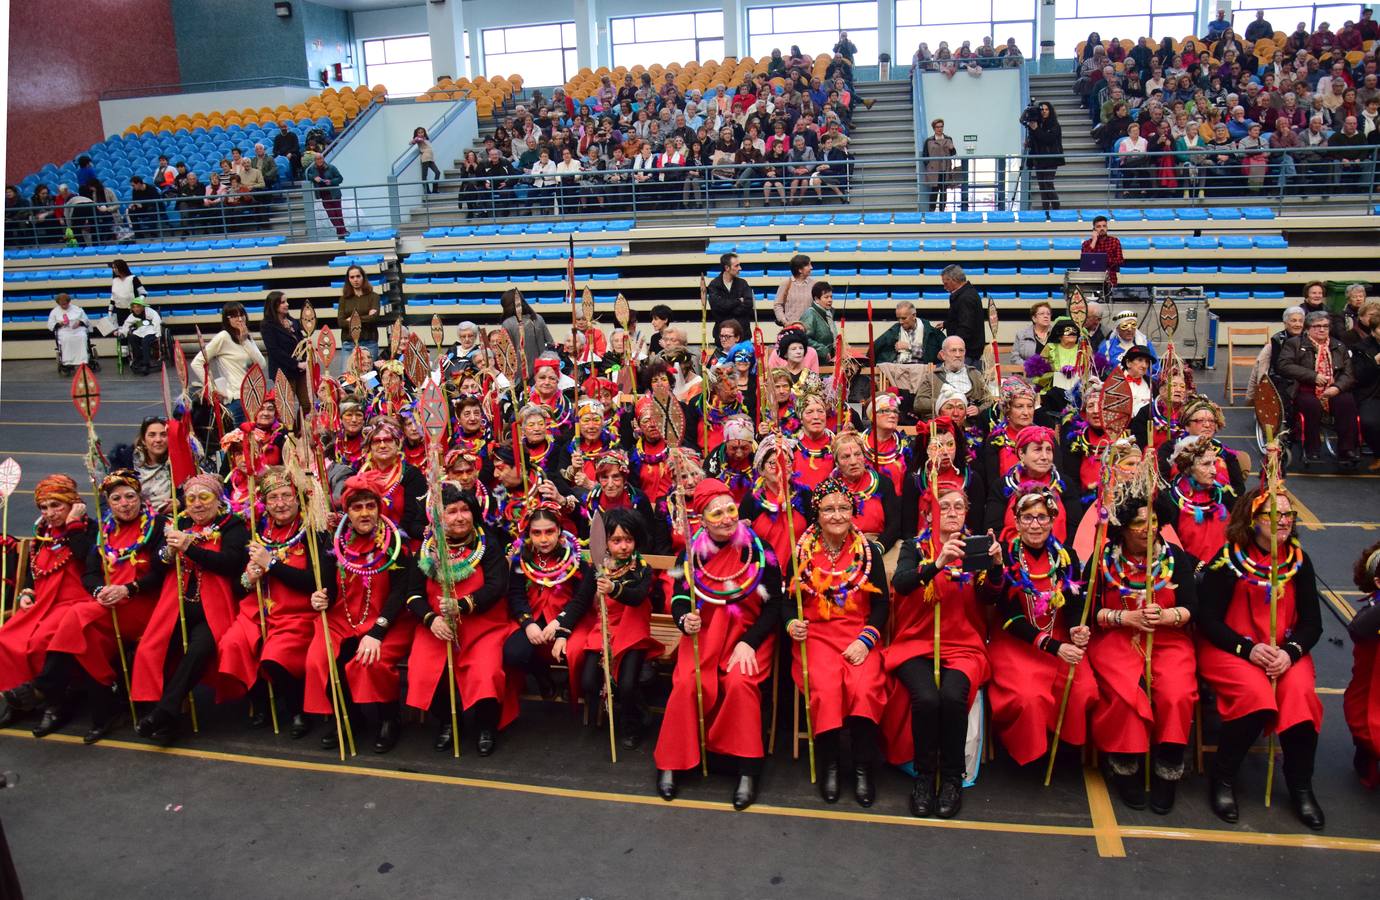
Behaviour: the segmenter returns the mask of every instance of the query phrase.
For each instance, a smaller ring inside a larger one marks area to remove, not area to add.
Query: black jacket
[[[971,283],[965,281],[959,288],[950,294],[949,305],[943,327],[946,335],[961,337],[965,344],[965,356],[971,359],[980,358],[984,344],[984,323],[985,315],[979,293]]]
[[[707,288],[707,300],[714,317],[716,331],[725,320],[734,319],[742,326],[745,334],[750,329],[754,314],[754,297],[751,287],[743,277],[735,277],[731,287],[725,287],[722,273],[710,281]]]

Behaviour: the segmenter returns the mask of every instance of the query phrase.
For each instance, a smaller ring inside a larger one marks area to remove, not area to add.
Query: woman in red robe
[[[340,405],[341,432],[336,443],[337,461],[356,470],[362,465],[367,448],[364,430],[365,426],[365,418],[363,408],[357,400],[345,400]]]
[[[891,676],[883,728],[888,761],[897,766],[913,760],[915,775],[909,808],[916,817],[953,818],[961,809],[969,710],[991,673],[986,650],[986,625],[979,594],[985,596],[1001,582],[1001,544],[991,541],[991,566],[984,571],[968,571],[963,565],[969,500],[960,486],[941,488],[932,529],[903,542],[892,582],[894,617],[891,642],[882,652],[885,671]],[[935,676],[937,638],[940,676]]]
[[[1287,493],[1281,487],[1275,495],[1275,528],[1272,536],[1269,491],[1252,489],[1236,502],[1227,526],[1227,544],[1207,568],[1200,586],[1198,661],[1201,676],[1213,688],[1222,722],[1211,774],[1209,800],[1215,814],[1232,824],[1240,818],[1234,789],[1237,773],[1252,744],[1266,731],[1277,733],[1283,753],[1282,769],[1296,815],[1309,829],[1322,830],[1325,818],[1312,789],[1312,776],[1323,711],[1316,693],[1315,669],[1310,651],[1323,634],[1314,565],[1300,547],[1295,531],[1296,514]],[[1270,577],[1274,567],[1278,585],[1273,638],[1271,634]]]
[[[1183,548],[1198,560],[1213,560],[1225,543],[1229,508],[1235,501],[1236,496],[1231,486],[1218,480],[1218,472],[1222,465],[1218,446],[1207,437],[1189,436],[1181,439],[1174,445],[1171,459],[1175,475],[1158,497],[1157,514],[1162,522],[1172,524]]]
[[[185,509],[175,522],[164,526],[164,548],[160,555],[174,576],[164,579],[160,595],[135,655],[132,676],[133,700],[156,705],[135,724],[136,733],[166,745],[174,742],[183,702],[198,683],[203,681],[215,688],[217,702],[241,697],[253,684],[240,673],[223,668],[217,647],[234,623],[240,591],[238,580],[247,563],[248,530],[240,519],[224,511],[223,484],[214,475],[200,474],[188,478],[183,487]]]
[[[988,695],[993,723],[1008,753],[1021,766],[1040,758],[1047,752],[1070,669],[1075,673],[1060,736],[1068,744],[1082,745],[1086,739],[1088,713],[1096,704],[1096,684],[1087,666],[1080,665],[1090,638],[1090,628],[1080,624],[1083,598],[1076,580],[1079,569],[1076,557],[1051,534],[1060,503],[1048,487],[1031,485],[1019,489],[1012,499],[1018,535],[1004,549],[1006,573],[997,603],[1001,628],[992,634],[988,648],[993,678]]]
[[[840,791],[840,747],[843,728],[848,728],[852,738],[855,796],[859,804],[869,808],[876,799],[872,771],[878,748],[878,728],[885,700],[885,678],[879,646],[888,615],[888,588],[880,546],[866,537],[854,524],[859,500],[839,478],[830,477],[816,485],[809,502],[815,521],[795,547],[791,595],[787,631],[792,639],[793,678],[809,703],[817,756],[823,767],[819,786],[826,803],[837,803]],[[801,655],[806,655],[809,674],[808,685],[803,678]],[[794,602],[797,589],[803,606],[798,614]]]
[[[406,545],[411,552],[419,546],[426,523],[423,499],[426,493],[426,480],[422,472],[404,460],[401,455],[402,435],[401,426],[393,418],[381,417],[374,420],[366,432],[366,453],[359,472],[377,471],[381,479],[383,514],[402,531]]]
[[[633,481],[641,490],[657,515],[664,517],[666,513],[666,500],[673,488],[670,460],[671,450],[664,431],[664,417],[653,398],[649,395],[639,398],[635,406],[636,436],[632,438],[632,429],[628,429],[624,441],[634,446],[630,455],[630,467]]]
[[[440,724],[434,746],[438,752],[447,751],[458,737],[452,731],[447,682],[447,644],[452,642],[457,711],[472,711],[477,730],[476,745],[480,756],[491,756],[496,746],[496,733],[517,718],[520,678],[506,676],[503,667],[503,643],[515,630],[508,613],[506,548],[498,535],[482,526],[482,511],[475,496],[444,482],[442,486],[444,562],[434,536],[426,538],[419,558],[417,582],[409,591],[408,608],[422,625],[416,629],[409,657],[407,705],[420,710],[429,710]]]
[[[40,481],[33,492],[40,516],[35,525],[34,549],[28,567],[33,586],[17,592],[17,608],[0,628],[0,728],[10,723],[17,715],[44,704],[45,709],[39,730],[52,720],[45,734],[60,726],[64,713],[62,696],[36,692],[31,683],[43,668],[50,644],[67,614],[90,600],[91,595],[82,584],[88,558],[96,539],[96,525],[87,517],[74,480],[65,475],[50,475]],[[16,573],[15,584],[21,584],[24,573]]]
[[[1344,694],[1343,709],[1355,745],[1354,766],[1363,784],[1370,789],[1380,788],[1380,663],[1377,659],[1377,652],[1380,648],[1380,541],[1363,550],[1354,567],[1354,583],[1365,596],[1347,629],[1354,643],[1352,678]]]
[[[702,707],[706,752],[735,758],[739,775],[732,799],[735,809],[745,809],[755,801],[764,750],[761,688],[771,675],[779,617],[780,571],[771,549],[738,516],[738,509],[725,483],[704,477],[695,485],[691,504],[704,525],[694,531],[687,550],[676,559],[671,614],[678,628],[692,639],[680,645],[654,757],[658,774],[657,793],[668,802],[677,795],[676,773],[702,765],[699,711]]]
[[[803,425],[798,434],[795,454],[794,481],[799,490],[810,491],[831,474],[834,468],[832,453],[833,433],[828,429],[829,405],[821,393],[811,393],[802,397],[797,403]]]
[[[856,498],[858,510],[853,519],[854,527],[869,540],[877,542],[886,553],[901,535],[901,505],[890,478],[878,473],[867,465],[866,437],[856,431],[848,430],[835,435],[832,445],[832,453],[836,469],[834,474]]]
[[[897,496],[902,495],[905,476],[911,465],[912,445],[910,438],[899,431],[900,398],[889,391],[876,394],[875,401],[869,401],[864,407],[864,414],[871,424],[871,429],[866,436],[865,444],[868,464],[871,468],[889,479]]]
[[[967,524],[970,529],[980,529],[984,523],[982,496],[984,491],[970,458],[968,436],[961,422],[947,415],[942,415],[918,427],[914,469],[906,480],[905,494],[901,502],[901,534],[916,534],[932,527],[939,496],[951,489],[961,490],[968,498]],[[937,479],[938,489],[933,484]]]
[[[1183,404],[1179,422],[1183,432],[1176,440],[1163,442],[1157,450],[1161,476],[1167,482],[1186,471],[1174,465],[1177,443],[1188,437],[1204,437],[1217,449],[1215,479],[1232,499],[1226,502],[1229,507],[1245,490],[1245,478],[1241,464],[1242,456],[1224,445],[1216,436],[1225,426],[1225,417],[1219,406],[1204,395],[1192,395]]]
[[[1068,489],[1056,466],[1056,436],[1054,430],[1038,425],[1032,425],[1021,429],[1015,438],[1018,460],[999,483],[992,485],[988,493],[986,520],[987,526],[1000,534],[1002,541],[1010,541],[1018,532],[1012,497],[1027,484],[1035,484],[1048,489],[1058,500],[1058,510],[1053,523],[1053,537],[1061,543],[1071,543],[1082,511],[1076,490]]]
[[[403,547],[399,531],[380,511],[382,487],[378,476],[367,472],[347,479],[342,494],[343,518],[333,537],[337,584],[334,595],[324,589],[313,592],[314,634],[306,655],[304,712],[328,717],[322,741],[323,749],[337,750],[337,734],[330,718],[333,714],[326,640],[319,613],[325,609],[331,648],[335,655],[342,685],[375,735],[374,753],[388,753],[397,742],[401,726],[398,705],[400,690],[400,664],[406,659],[413,642],[416,619],[404,612],[408,589],[413,583],[415,562]]]
[[[750,523],[754,533],[769,545],[777,559],[789,559],[795,541],[804,534],[808,521],[797,506],[795,490],[790,480],[790,466],[796,444],[792,439],[773,434],[764,438],[760,444],[754,459],[754,468],[759,474],[753,489],[742,509],[743,518]],[[782,513],[783,508],[789,510],[789,518]]]
[[[1133,809],[1145,809],[1147,799],[1142,765],[1153,746],[1149,807],[1162,816],[1173,808],[1176,784],[1183,777],[1185,752],[1198,693],[1194,644],[1184,629],[1191,622],[1197,603],[1194,574],[1198,559],[1161,540],[1155,540],[1155,564],[1147,566],[1148,516],[1145,498],[1129,498],[1121,502],[1107,525],[1107,541],[1101,560],[1090,560],[1085,573],[1095,629],[1087,654],[1100,692],[1092,723],[1094,745],[1106,756],[1122,801]],[[1147,653],[1151,663],[1151,697],[1144,688]],[[1147,568],[1151,569],[1153,581],[1147,586]]]

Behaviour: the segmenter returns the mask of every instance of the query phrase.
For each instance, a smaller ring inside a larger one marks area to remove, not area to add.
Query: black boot
[[[744,774],[740,776],[732,798],[734,809],[741,811],[749,807],[756,800],[755,780],[753,776]]]
[[[831,804],[836,803],[840,795],[839,780],[839,766],[836,760],[826,764],[820,783],[820,789],[821,795],[825,802]]]
[[[855,797],[858,803],[865,808],[870,808],[875,801],[875,786],[873,782],[871,768],[869,764],[860,763],[855,765]]]
[[[39,723],[31,730],[34,737],[41,738],[46,736],[61,728],[70,719],[70,711],[66,704],[46,705],[42,712]]]
[[[494,730],[488,728],[479,730],[476,740],[476,748],[477,752],[480,757],[487,757],[493,754],[496,744],[496,734]]]
[[[454,739],[451,725],[448,719],[442,721],[435,740],[433,744],[433,749],[437,752],[444,752],[450,750]]]
[[[1151,786],[1149,796],[1149,807],[1154,814],[1165,815],[1172,811],[1175,801],[1177,781],[1163,778],[1156,773],[1152,773]]]
[[[28,712],[38,707],[44,699],[39,691],[30,683],[24,683],[12,689],[0,692],[0,727],[7,726],[20,717],[20,714]]]
[[[400,728],[400,722],[394,718],[386,718],[381,723],[377,739],[374,746],[374,753],[379,754],[386,754],[394,748],[399,738]]]
[[[1311,786],[1318,736],[1311,723],[1302,723],[1279,733],[1279,741],[1282,752],[1282,768],[1295,814],[1304,825],[1315,831],[1321,831],[1325,823],[1324,815]]]
[[[322,749],[332,751],[339,749],[339,739],[335,727],[335,720],[334,716],[325,716],[323,720],[326,727],[320,741]]]
[[[1211,776],[1209,788],[1209,799],[1212,810],[1219,818],[1228,823],[1234,824],[1239,821],[1239,811],[1235,793],[1233,780],[1215,773]]]
[[[1147,795],[1144,782],[1144,776],[1139,770],[1130,774],[1111,773],[1120,798],[1127,807],[1134,810],[1145,810],[1147,803]]]
[[[1289,792],[1295,814],[1304,825],[1315,831],[1322,831],[1325,825],[1325,816],[1314,794],[1311,783],[1300,785],[1289,784]]]
[[[305,736],[309,732],[310,728],[309,722],[304,714],[299,712],[292,716],[289,732],[290,737],[294,739],[299,739]]]
[[[640,716],[638,718],[626,720],[620,730],[620,744],[624,750],[635,750],[640,744],[642,736],[642,722]]]
[[[99,685],[90,693],[92,720],[90,727],[83,737],[83,743],[88,745],[96,743],[108,735],[120,721],[122,717],[123,706],[121,702],[123,695],[118,688]]]
[[[909,802],[910,811],[913,816],[923,818],[933,815],[935,809],[936,793],[935,786],[936,780],[934,771],[919,771],[914,781]]]
[[[962,804],[963,783],[961,777],[943,777],[938,796],[936,813],[939,818],[946,819],[954,818],[960,812]]]
[[[677,791],[674,774],[673,770],[661,770],[658,775],[657,786],[657,790],[658,794],[663,800],[670,801],[674,799]]]
[[[171,745],[176,737],[176,731],[177,719],[156,706],[153,711],[140,719],[135,728],[137,734],[165,746]]]

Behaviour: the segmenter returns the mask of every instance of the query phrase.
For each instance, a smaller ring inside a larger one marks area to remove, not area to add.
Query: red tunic
[[[401,569],[386,570],[366,577],[352,574],[339,567],[337,571],[339,598],[327,611],[331,652],[338,656],[343,642],[351,638],[363,636],[372,628],[383,609],[394,579],[405,575]],[[367,666],[352,658],[340,670],[340,677],[347,682],[350,697],[356,703],[390,703],[398,700],[400,685],[399,666],[408,655],[413,644],[416,619],[404,612],[388,629],[381,643],[379,660]],[[328,655],[320,615],[313,616],[314,632],[306,657],[304,712],[328,715],[333,712],[329,688]],[[373,538],[356,538],[352,539],[355,549],[366,551],[373,546]]]
[[[651,606],[650,597],[636,606],[628,606],[614,598],[608,598],[606,604],[609,636],[611,672],[616,675],[619,671],[623,654],[633,650],[645,651],[651,658],[659,658],[665,651],[665,647],[659,642],[652,638],[650,628]],[[585,631],[584,645],[580,653],[602,654],[603,639],[598,617],[598,599],[596,594],[590,618],[594,620]],[[575,639],[573,633],[567,645],[567,654],[574,651]],[[577,668],[572,662],[571,669]]]
[[[940,571],[932,584],[904,594],[892,594],[895,613],[891,643],[881,651],[884,670],[888,675],[886,705],[882,722],[882,737],[888,762],[899,766],[915,759],[911,727],[911,702],[908,690],[893,675],[902,664],[916,657],[934,658],[934,595],[938,598],[940,614],[940,667],[960,671],[970,681],[969,706],[976,700],[978,690],[989,680],[991,671],[986,645],[986,622],[978,601],[975,581],[960,582],[951,568]]]
[[[1190,502],[1182,504],[1174,526],[1182,545],[1185,550],[1199,560],[1213,560],[1225,545],[1228,515],[1227,507],[1215,501],[1213,489],[1200,489],[1191,478],[1178,478],[1173,488]],[[1171,496],[1178,504],[1182,498],[1175,498]]]
[[[385,473],[386,477],[385,482],[390,486],[386,488],[382,501],[381,513],[393,524],[400,527],[402,523],[406,499],[402,489],[402,478],[403,472],[402,461],[399,460],[392,471]]]
[[[901,448],[898,435],[894,434],[885,440],[878,440],[875,455],[871,434],[867,435],[865,454],[869,465],[875,470],[889,478],[892,482],[895,494],[901,496],[906,467],[906,460]]]
[[[1022,470],[1016,480],[1017,485],[1032,482],[1054,488],[1058,502],[1058,510],[1054,520],[1052,535],[1061,543],[1065,543],[1067,535],[1067,518],[1064,499],[1054,480],[1055,470],[1051,469],[1044,477],[1029,476]],[[998,537],[1004,543],[1011,541],[1017,534],[1013,505],[1011,501],[1012,493],[1006,499],[1002,531]],[[1004,490],[1009,479],[997,486],[997,490]]]
[[[880,497],[880,475],[866,469],[861,478],[855,481],[850,481],[841,477],[847,487],[859,497],[864,497],[861,510],[853,516],[853,524],[862,534],[881,535],[886,529],[886,511]]]
[[[402,447],[402,455],[404,460],[415,467],[426,469],[428,462],[427,442],[423,440],[415,444],[411,444],[404,440]]]
[[[669,449],[664,440],[655,445],[637,444],[633,456],[632,462],[637,473],[638,483],[649,502],[655,508],[659,507],[673,488],[673,482],[669,460]]]
[[[268,661],[274,662],[294,678],[303,679],[306,669],[306,654],[315,630],[314,620],[320,617],[310,606],[310,592],[297,592],[269,574],[260,580],[267,617],[267,637],[260,647],[261,631],[257,593],[251,592],[240,600],[238,614],[231,630],[219,644],[223,668],[251,684],[257,679],[260,663]],[[286,558],[275,564],[306,572],[310,565],[305,541],[311,537],[307,535],[287,551]],[[300,526],[300,521],[286,527],[270,523],[262,534],[265,539],[276,543],[289,539]]]
[[[363,432],[352,436],[342,434],[336,445],[336,454],[338,461],[354,469],[358,469],[362,463],[366,449],[363,437]]]
[[[7,690],[32,680],[41,670],[45,655],[65,615],[70,609],[92,599],[81,583],[86,561],[73,552],[67,541],[85,529],[94,528],[94,524],[88,519],[64,528],[49,541],[36,542],[30,565],[33,576],[34,604],[26,609],[14,609],[0,630],[0,690]]]
[[[115,624],[111,611],[91,598],[88,602],[76,603],[66,610],[48,649],[73,655],[91,678],[104,686],[116,684],[117,674],[112,662],[118,656],[119,648],[115,639]],[[114,616],[118,618],[119,632],[127,654],[143,635],[157,601],[157,594],[135,594],[114,608]],[[110,566],[106,583],[112,585],[126,585],[149,573],[154,563],[151,550],[143,546],[132,558],[119,561]],[[140,535],[140,521],[117,526],[107,545],[108,549],[118,553],[135,545]]]
[[[806,490],[811,490],[831,474],[834,469],[832,454],[830,450],[833,434],[827,431],[818,437],[812,437],[802,431],[799,436],[798,446],[794,454],[794,482],[797,486]]]
[[[517,717],[522,678],[507,678],[502,665],[502,651],[505,640],[517,627],[509,618],[506,599],[500,599],[483,612],[459,617],[453,655],[458,705],[467,709],[480,700],[493,699],[501,702],[500,728],[506,727]],[[429,709],[447,669],[446,644],[434,636],[428,628],[418,626],[415,630],[409,658],[407,705],[423,710]],[[452,595],[458,597],[471,594],[484,583],[484,571],[477,567],[470,576],[453,586]],[[426,587],[428,602],[433,612],[440,613],[441,584],[427,578]]]
[[[1315,692],[1315,670],[1312,656],[1306,653],[1278,679],[1274,691],[1264,670],[1249,661],[1222,650],[1205,640],[1200,640],[1198,648],[1199,671],[1216,693],[1219,713],[1223,720],[1233,720],[1261,710],[1275,714],[1275,721],[1266,730],[1284,731],[1302,722],[1311,722],[1320,732],[1324,709]],[[1236,632],[1253,640],[1268,642],[1270,614],[1266,587],[1254,584],[1245,578],[1238,578],[1226,611],[1225,623]],[[1294,579],[1284,583],[1277,602],[1276,643],[1283,645],[1296,620]],[[1253,546],[1247,551],[1256,563],[1265,563],[1269,554]]]
[[[829,600],[822,600],[810,590],[804,590],[804,618],[809,624],[805,644],[808,657],[810,701],[813,727],[816,734],[841,728],[846,717],[855,716],[879,722],[885,702],[885,680],[881,654],[874,649],[868,653],[862,664],[855,666],[843,659],[842,652],[855,640],[866,625],[871,605],[871,594],[859,588],[850,595],[843,608]],[[802,561],[807,585],[810,570],[839,568],[849,564],[843,557],[831,565],[825,551],[819,550],[808,560]],[[797,686],[804,685],[800,663],[800,642],[791,641],[792,671]],[[882,566],[881,557],[874,553],[873,566]]]
[[[1344,715],[1355,742],[1369,753],[1372,759],[1380,757],[1380,662],[1377,658],[1380,644],[1375,635],[1366,640],[1357,640],[1353,649],[1353,668],[1352,677],[1344,693],[1343,704]]]
[[[792,506],[789,524],[786,516],[781,515],[778,501],[771,501],[777,508],[775,512],[770,512],[761,506],[763,498],[757,497],[761,510],[751,524],[752,529],[764,542],[770,546],[777,560],[791,558],[792,538],[798,540],[803,534],[808,524],[803,514]]]
[[[1086,656],[1096,677],[1100,697],[1092,718],[1092,737],[1099,750],[1110,753],[1145,753],[1153,743],[1187,744],[1198,692],[1193,642],[1181,628],[1157,628],[1151,650],[1153,707],[1142,686],[1145,672],[1144,635],[1135,628],[1095,628]],[[1144,590],[1122,595],[1106,575],[1111,556],[1099,568],[1103,578],[1098,590],[1098,608],[1111,610],[1140,609],[1144,604]],[[1176,591],[1173,583],[1155,591],[1156,604],[1166,609],[1176,606]],[[1192,579],[1193,573],[1177,567],[1172,580]]]
[[[161,698],[170,643],[179,629],[179,589],[175,571],[163,583],[163,588],[135,655],[132,682],[133,700],[150,703]],[[226,577],[203,570],[184,555],[181,563],[184,587],[197,587],[184,599],[186,603],[201,602],[207,623],[218,646],[234,625],[239,586]],[[218,650],[206,669],[202,681],[215,688],[217,702],[240,697],[253,685],[253,677],[246,678],[239,672],[225,669]],[[208,551],[219,551],[221,542],[219,536],[196,545]],[[223,527],[229,516],[217,523]],[[201,530],[190,526],[192,532]]]

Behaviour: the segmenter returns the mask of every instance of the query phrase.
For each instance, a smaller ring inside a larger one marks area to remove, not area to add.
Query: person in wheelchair
[[[69,376],[77,367],[90,362],[89,339],[91,324],[84,310],[72,302],[70,294],[60,293],[55,296],[55,307],[50,311],[47,324],[55,339],[60,373]]]
[[[1301,415],[1303,423],[1303,440],[1306,459],[1311,462],[1321,459],[1321,428],[1324,416],[1328,414],[1336,424],[1338,461],[1345,468],[1355,467],[1358,461],[1356,428],[1357,410],[1353,390],[1355,382],[1347,347],[1331,335],[1329,313],[1316,311],[1306,314],[1304,333],[1283,342],[1278,355],[1278,370],[1287,379],[1286,394]]]
[[[156,346],[162,333],[161,318],[149,304],[146,297],[136,296],[131,299],[129,314],[114,334],[126,341],[131,353],[131,365],[134,373],[141,376],[147,375],[156,370],[154,363]]]

